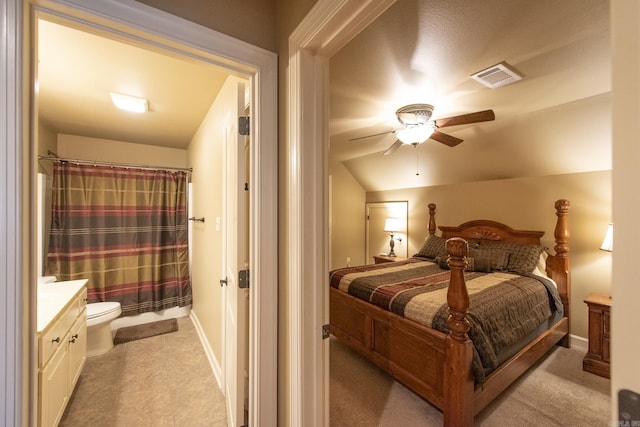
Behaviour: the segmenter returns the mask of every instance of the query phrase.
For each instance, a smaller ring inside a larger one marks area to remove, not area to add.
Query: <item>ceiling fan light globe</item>
[[[434,130],[433,126],[428,126],[420,126],[408,127],[397,132],[396,135],[401,142],[405,144],[419,144],[424,142],[430,137]]]

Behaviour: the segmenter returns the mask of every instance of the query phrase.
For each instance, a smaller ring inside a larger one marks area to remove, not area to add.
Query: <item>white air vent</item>
[[[471,78],[490,88],[497,88],[517,81],[522,79],[522,76],[515,72],[505,61],[471,75]]]

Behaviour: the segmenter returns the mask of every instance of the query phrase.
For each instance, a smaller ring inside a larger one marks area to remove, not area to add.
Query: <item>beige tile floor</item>
[[[60,424],[64,427],[138,427],[227,426],[224,398],[218,386],[194,326],[188,317],[178,319],[179,331],[117,345],[107,354],[88,358],[76,388]]]

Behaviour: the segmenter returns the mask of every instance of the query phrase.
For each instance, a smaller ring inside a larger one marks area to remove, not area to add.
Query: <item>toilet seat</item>
[[[102,316],[107,316],[112,313],[120,311],[121,307],[119,302],[99,302],[97,303],[91,303],[86,305],[87,309],[87,315],[86,313],[87,320]]]

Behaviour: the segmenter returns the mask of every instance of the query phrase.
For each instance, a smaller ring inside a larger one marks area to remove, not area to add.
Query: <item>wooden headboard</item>
[[[487,220],[475,220],[467,222],[455,227],[447,226],[440,226],[439,228],[442,232],[442,237],[446,238],[455,237],[461,237],[465,239],[474,239],[500,241],[528,244],[541,244],[540,240],[544,233],[543,231],[535,231],[515,230],[508,226],[498,222]]]

